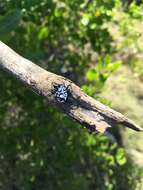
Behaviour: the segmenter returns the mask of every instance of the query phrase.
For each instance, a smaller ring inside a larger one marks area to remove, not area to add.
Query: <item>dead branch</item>
[[[97,101],[91,97],[85,94],[78,86],[68,79],[45,70],[28,60],[22,57],[15,52],[2,42],[0,40],[0,67],[4,69],[5,71],[9,72],[32,89],[37,93],[43,96],[47,99],[49,103],[58,107],[65,113],[79,123],[87,128],[91,131],[95,131],[105,133],[107,128],[120,124],[124,125],[137,131],[142,131],[142,129],[133,122],[123,115]],[[55,86],[60,87],[57,85],[62,85],[65,95],[64,99],[57,99],[57,95],[59,96],[55,89]]]

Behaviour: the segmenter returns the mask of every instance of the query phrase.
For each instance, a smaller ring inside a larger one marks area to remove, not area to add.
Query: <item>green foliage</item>
[[[105,83],[109,76],[121,66],[121,61],[117,61],[113,62],[111,61],[111,57],[108,55],[106,55],[103,59],[99,57],[98,62],[95,66],[94,68],[89,68],[89,69],[86,74],[86,78],[94,88],[93,89],[89,95],[92,95],[93,93],[94,92],[99,93],[102,89]],[[88,90],[88,86],[89,84],[85,85],[83,87],[87,93],[89,92]],[[89,89],[90,91],[91,87],[89,87]]]
[[[120,148],[117,150],[117,152],[116,159],[118,164],[120,165],[124,165],[126,162],[125,154],[124,149]]]
[[[136,3],[134,2],[130,4],[132,5],[129,6],[129,13],[132,18],[138,19],[142,20],[143,18],[142,9],[143,7],[141,6],[136,5]]]
[[[9,11],[11,12],[6,15],[1,17],[0,18],[0,35],[2,39],[7,40],[8,36],[9,38],[9,33],[15,29],[18,25],[20,23],[21,17],[21,11],[17,9],[18,10]]]
[[[0,79],[1,84],[0,103],[0,185],[1,189],[40,190],[59,190],[98,189],[102,190],[121,189],[134,189],[131,171],[128,166],[130,164],[125,153],[124,149],[115,144],[110,142],[108,138],[102,135],[92,135],[62,114],[48,105],[44,100],[31,92],[17,81],[5,73],[0,72]],[[121,66],[122,61],[112,59],[112,54],[116,51],[112,44],[113,39],[109,31],[105,26],[106,22],[111,22],[119,4],[119,0],[104,0],[88,1],[74,0],[41,0],[8,0],[4,1],[0,0],[0,39],[12,47],[22,55],[36,62],[44,68],[67,77],[71,79],[81,86],[90,95],[100,98],[100,93],[110,75]],[[129,14],[135,15],[134,7]]]

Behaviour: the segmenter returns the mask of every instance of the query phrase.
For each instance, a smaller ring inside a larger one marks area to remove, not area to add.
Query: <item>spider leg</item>
[[[72,95],[72,88],[70,84],[69,85],[68,84],[66,88],[68,92],[69,97],[70,96]]]
[[[58,88],[58,87],[60,84],[53,82],[52,81],[52,85],[54,88]]]

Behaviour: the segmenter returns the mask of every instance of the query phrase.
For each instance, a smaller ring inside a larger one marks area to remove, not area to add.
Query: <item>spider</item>
[[[67,86],[67,87],[63,84],[54,84],[54,89],[53,93],[57,101],[61,103],[65,103],[67,100],[70,93],[70,88],[69,90],[70,85]]]

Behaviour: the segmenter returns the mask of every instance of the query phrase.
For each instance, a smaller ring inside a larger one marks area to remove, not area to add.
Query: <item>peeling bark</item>
[[[106,129],[117,124],[121,124],[137,131],[142,131],[142,129],[133,122],[126,117],[120,113],[106,106],[85,94],[78,86],[68,79],[63,77],[47,71],[35,64],[19,55],[11,49],[6,45],[0,41],[0,67],[4,69],[5,71],[9,72],[32,89],[38,94],[43,96],[47,99],[49,103],[58,107],[65,113],[79,123],[87,128],[92,132],[95,131],[103,133],[106,132]],[[71,87],[67,89],[68,95],[66,102],[58,102],[55,97],[54,90],[54,85],[64,84],[65,87]]]

